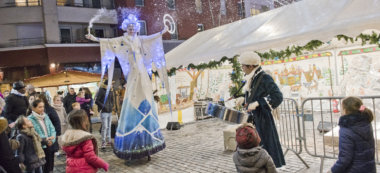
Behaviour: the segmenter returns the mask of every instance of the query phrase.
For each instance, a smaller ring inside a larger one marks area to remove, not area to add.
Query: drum
[[[218,105],[216,105],[216,108],[217,106],[216,111],[214,116],[219,118],[222,119],[223,119],[226,109],[226,107]]]

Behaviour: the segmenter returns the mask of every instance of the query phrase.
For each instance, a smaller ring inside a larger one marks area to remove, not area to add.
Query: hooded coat
[[[235,152],[233,156],[233,160],[237,169],[237,172],[242,173],[277,173],[277,171],[272,159],[268,153],[263,148],[259,147],[253,147],[255,148],[247,149],[243,149],[237,148],[237,151]]]
[[[62,148],[66,153],[66,173],[97,173],[98,168],[102,168],[107,171],[109,166],[105,161],[97,156],[98,150],[97,143],[95,137],[91,134],[85,131],[81,130],[72,129],[68,129],[62,137],[62,144],[63,142]]]
[[[272,158],[277,168],[285,164],[285,160],[279,139],[274,120],[271,110],[276,108],[280,105],[283,100],[283,95],[274,81],[271,76],[267,74],[259,67],[254,72],[252,81],[249,85],[250,91],[246,91],[245,96],[245,100],[247,105],[255,102],[259,103],[255,110],[249,112],[248,122],[254,124],[260,136],[261,140],[260,146],[262,146],[269,154]],[[254,88],[257,83],[257,87],[255,90]],[[259,82],[259,77],[261,79]]]
[[[338,159],[331,169],[332,173],[354,173],[359,172],[374,173],[376,172],[375,157],[375,150],[374,137],[373,133],[372,126],[367,117],[360,114],[348,114],[340,117],[339,122],[340,129],[339,134],[339,152]]]

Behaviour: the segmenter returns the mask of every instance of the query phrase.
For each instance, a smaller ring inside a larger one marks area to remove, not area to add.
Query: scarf
[[[53,104],[52,106],[55,110],[60,111],[61,111],[63,107],[63,103],[59,104]]]
[[[19,92],[16,90],[12,89],[11,92],[11,94],[14,94],[20,96],[24,96],[26,95]]]
[[[19,132],[21,132],[27,135],[28,136],[32,137],[33,141],[34,148],[37,155],[39,159],[45,158],[45,154],[42,148],[41,143],[41,139],[37,132],[36,132],[34,128],[25,128],[27,129],[23,129]]]
[[[32,114],[39,120],[44,121],[45,115],[46,114],[43,114],[41,115],[33,111],[32,110]]]
[[[251,88],[251,86],[250,88],[252,82],[257,75],[263,71],[261,67],[262,66],[260,66],[256,67],[256,68],[252,70],[252,72],[244,76],[243,78],[246,82],[245,86],[243,88],[244,93],[246,91],[250,92]]]

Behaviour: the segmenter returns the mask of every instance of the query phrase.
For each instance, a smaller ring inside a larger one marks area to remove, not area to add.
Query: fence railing
[[[34,38],[30,38],[14,39],[10,39],[8,43],[6,44],[4,44],[0,45],[0,47],[14,47],[25,46],[40,45],[44,44],[44,37],[38,37]]]
[[[273,114],[278,121],[277,126],[278,124],[277,130],[279,133],[280,143],[281,141],[282,146],[286,148],[286,150],[284,154],[285,155],[290,151],[291,151],[303,162],[305,166],[309,168],[308,164],[301,158],[299,154],[302,152],[302,136],[301,134],[302,130],[300,120],[300,116],[299,111],[296,100],[288,98],[285,98],[282,103],[277,109],[273,111]]]
[[[299,109],[296,100],[285,98],[281,105],[277,108],[279,117],[277,121],[277,129],[281,143],[286,149],[285,154],[289,151],[293,151],[308,168],[308,166],[300,156],[303,147],[308,155],[315,157],[319,157],[321,159],[320,168],[320,172],[322,172],[325,158],[336,159],[338,158],[339,150],[338,146],[339,142],[339,131],[338,122],[341,115],[341,102],[345,97],[313,97],[311,98],[306,98],[301,105],[301,109]],[[379,114],[375,106],[380,105],[380,96],[362,96],[361,98],[365,106],[373,111],[374,115],[374,120],[372,124],[375,142],[375,158],[376,164],[380,164],[379,157],[380,142],[378,142],[378,134],[380,131],[380,127],[375,117]]]

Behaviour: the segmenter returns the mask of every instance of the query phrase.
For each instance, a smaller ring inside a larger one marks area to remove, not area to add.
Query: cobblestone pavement
[[[127,161],[117,158],[113,153],[111,148],[107,148],[106,151],[101,151],[98,155],[110,164],[110,168],[109,172],[122,173],[120,172],[141,173],[177,173],[189,172],[200,173],[222,172],[231,173],[237,172],[232,160],[232,152],[224,151],[223,136],[223,130],[230,124],[214,118],[187,124],[177,131],[162,130],[166,143],[166,149],[153,155],[150,162],[145,159],[131,161]],[[308,170],[294,153],[290,151],[285,156],[287,165],[279,169],[278,172],[295,172],[310,173],[319,172],[320,159],[306,154],[303,150],[301,157],[312,167]],[[65,156],[59,156],[55,161],[55,172],[65,172]],[[326,159],[324,162],[324,172],[326,172],[336,160]],[[100,139],[100,135],[97,130],[93,133]],[[99,125],[95,125],[95,129],[98,128]],[[104,172],[103,170],[98,172]]]

